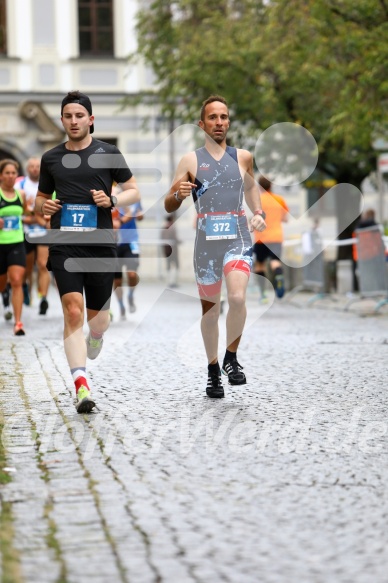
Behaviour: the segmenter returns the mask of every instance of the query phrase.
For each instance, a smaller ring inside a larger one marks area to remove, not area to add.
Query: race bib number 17
[[[63,204],[61,214],[61,220],[60,231],[94,231],[97,227],[97,206],[89,204]]]

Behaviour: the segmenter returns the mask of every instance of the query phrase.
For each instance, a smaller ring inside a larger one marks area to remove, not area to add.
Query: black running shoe
[[[23,289],[23,302],[26,306],[30,306],[31,301],[30,296],[28,285],[27,283],[23,283],[22,287]]]
[[[280,299],[284,296],[285,290],[284,276],[281,274],[275,276],[275,290],[276,296]]]
[[[4,313],[4,317],[6,321],[12,320],[13,314],[9,307],[5,309]]]
[[[45,315],[47,311],[49,306],[48,302],[46,298],[43,298],[40,303],[39,311],[39,315]]]
[[[14,327],[14,335],[19,336],[23,336],[25,335],[25,331],[24,330],[23,325],[21,322],[17,322]]]
[[[236,359],[229,361],[224,361],[222,369],[222,373],[228,376],[229,384],[234,385],[241,385],[246,384],[246,379],[245,375],[242,371],[243,367],[240,365]]]
[[[10,284],[7,283],[5,290],[2,293],[2,297],[4,309],[9,308],[10,302],[10,293],[11,287],[10,289]]]
[[[77,412],[81,414],[84,413],[90,413],[95,406],[95,402],[91,399],[90,394],[90,390],[86,387],[82,385],[78,391],[77,395],[77,399],[76,408]]]
[[[221,379],[221,373],[219,369],[218,371],[214,373],[208,372],[208,380],[206,389],[206,393],[208,397],[213,398],[224,398],[224,390]]]

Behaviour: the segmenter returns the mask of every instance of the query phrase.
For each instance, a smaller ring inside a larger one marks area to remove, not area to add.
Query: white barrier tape
[[[324,246],[332,246],[337,247],[351,245],[358,243],[356,238],[349,238],[351,239],[337,240],[333,241],[329,240],[324,240]]]
[[[324,247],[338,247],[343,246],[352,245],[357,243],[357,238],[349,238],[351,239],[337,240],[323,240],[322,242]],[[302,244],[302,239],[297,239],[293,240],[285,240],[282,244],[286,247],[290,247],[300,245]],[[388,236],[383,236],[382,238],[385,244],[386,248],[388,248]]]
[[[322,243],[325,248],[329,246],[333,246],[336,247],[354,244],[357,242],[357,239],[353,238],[352,239],[338,240],[323,240]],[[286,247],[296,246],[302,244],[302,239],[296,239],[294,240],[285,240],[282,244]]]

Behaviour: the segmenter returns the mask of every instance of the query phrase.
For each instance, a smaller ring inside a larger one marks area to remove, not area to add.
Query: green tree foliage
[[[257,57],[256,49],[249,47],[247,30],[252,20],[259,21],[260,11],[255,6],[258,2],[234,2],[243,6],[243,10],[234,13],[228,1],[212,0],[200,1],[181,0],[177,2],[160,0],[152,3],[150,8],[140,11],[138,19],[138,34],[139,52],[155,72],[158,84],[158,95],[165,113],[176,112],[178,103],[180,117],[186,121],[197,120],[200,103],[211,93],[222,93],[233,103],[239,103],[239,116],[246,108],[246,114],[240,120],[251,119],[251,106],[244,90],[248,85],[257,87],[257,76],[252,67]]]
[[[226,97],[233,113],[233,119],[256,129],[264,129],[277,122],[289,121],[301,124],[313,134],[320,147],[320,167],[339,181],[347,181],[358,185],[375,165],[375,154],[371,145],[374,136],[386,131],[388,36],[388,0],[277,0],[266,2],[258,0],[155,0],[139,12],[137,25],[139,53],[154,70],[157,82],[156,95],[166,115],[176,115],[184,121],[196,121],[201,102],[210,94],[219,93]]]
[[[192,123],[197,120],[201,102],[211,94],[221,94],[228,100],[232,114],[233,126],[256,134],[275,123],[292,122],[302,125],[312,133],[319,146],[318,175],[329,175],[337,181],[350,183],[358,187],[376,166],[376,153],[371,145],[375,138],[388,135],[387,109],[388,79],[387,73],[388,53],[388,0],[261,0],[153,0],[139,13],[137,30],[140,55],[155,71],[157,86],[154,95],[161,104],[164,113]],[[346,209],[352,201],[343,199],[337,202],[337,216],[346,225]],[[348,247],[339,247],[339,258],[349,256]],[[352,224],[339,237],[346,238],[352,234]]]
[[[266,42],[272,37],[275,45],[273,53],[268,58],[281,94],[286,96],[290,116],[312,132],[320,147],[320,165],[334,175],[338,181],[347,181],[358,185],[375,165],[375,153],[372,148],[373,137],[387,130],[386,123],[387,90],[386,69],[388,46],[386,40],[388,29],[388,13],[383,0],[361,0],[356,3],[349,0],[280,0],[270,11],[269,25],[266,31]]]

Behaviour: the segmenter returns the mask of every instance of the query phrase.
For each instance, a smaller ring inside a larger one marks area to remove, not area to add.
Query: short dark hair
[[[270,191],[271,189],[272,184],[271,181],[264,176],[262,175],[261,174],[258,181],[260,186],[266,191]]]
[[[228,104],[224,97],[217,95],[211,95],[204,101],[203,101],[200,112],[200,118],[203,122],[204,121],[205,115],[205,110],[207,105],[214,102],[220,102],[224,104],[228,109],[228,115],[229,113],[229,109]]]
[[[362,218],[364,218],[366,220],[375,220],[375,210],[372,208],[367,208],[363,213]]]
[[[70,91],[63,99],[61,105],[61,117],[63,114],[63,110],[66,105],[72,103],[78,103],[84,107],[88,111],[89,115],[92,115],[92,106],[90,98],[86,95],[77,90],[75,91]],[[90,133],[92,134],[94,131],[94,123],[90,127]]]

